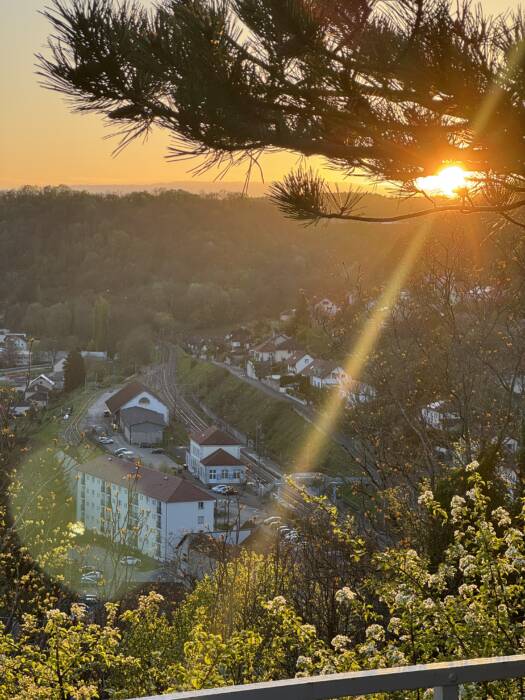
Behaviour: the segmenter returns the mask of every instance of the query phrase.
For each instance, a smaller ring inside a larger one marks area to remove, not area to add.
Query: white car
[[[211,491],[212,491],[219,494],[224,494],[229,488],[228,486],[224,485],[218,485],[213,487],[212,486]]]
[[[125,556],[120,559],[120,564],[126,566],[138,566],[141,562],[142,561],[138,558],[133,556]]]
[[[81,583],[96,583],[100,581],[103,577],[103,573],[97,570],[93,570],[85,573],[81,575]]]
[[[133,451],[129,450],[125,450],[119,453],[120,458],[121,457],[124,457],[129,458],[133,457],[135,453]]]

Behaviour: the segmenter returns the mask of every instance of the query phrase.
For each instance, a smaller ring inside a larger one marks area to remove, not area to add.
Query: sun
[[[463,168],[457,165],[449,166],[441,170],[437,175],[421,177],[416,180],[416,186],[421,190],[428,194],[439,195],[449,197],[457,197],[460,190],[464,189],[467,185],[467,175]]]

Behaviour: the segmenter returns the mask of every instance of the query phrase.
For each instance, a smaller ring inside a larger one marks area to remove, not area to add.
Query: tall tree
[[[66,392],[70,392],[83,385],[85,381],[86,376],[84,360],[79,349],[75,349],[70,351],[66,359],[64,371],[64,389]]]
[[[376,180],[394,182],[411,195],[419,192],[418,178],[433,174],[445,165],[456,164],[475,174],[468,187],[460,187],[459,200],[421,205],[423,209],[395,216],[390,221],[444,210],[465,213],[498,212],[508,217],[525,204],[525,16],[520,12],[489,19],[469,0],[457,4],[451,0],[394,0],[384,3],[373,0],[174,0],[158,4],[152,13],[137,2],[115,4],[112,0],[55,0],[54,7],[45,13],[52,25],[49,56],[39,56],[41,72],[51,88],[69,96],[80,111],[98,111],[118,126],[124,145],[157,125],[175,135],[170,157],[197,155],[225,168],[244,159],[251,165],[265,149],[285,149],[309,156],[323,156],[344,176],[357,170]],[[325,181],[314,173],[300,169],[274,188],[274,196],[285,212],[300,219],[315,220],[325,217],[367,221],[375,219],[358,213],[359,195],[340,196],[330,192]]]
[[[103,296],[99,296],[95,302],[93,314],[93,349],[96,351],[107,351],[109,343],[109,312],[110,310],[109,303]]]

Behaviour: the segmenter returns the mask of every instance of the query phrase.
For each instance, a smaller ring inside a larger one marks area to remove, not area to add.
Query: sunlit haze
[[[170,163],[165,158],[170,136],[158,131],[152,133],[147,143],[135,142],[116,158],[111,154],[117,143],[115,139],[108,138],[111,132],[97,115],[72,114],[63,97],[40,88],[36,74],[34,54],[44,49],[49,28],[45,19],[39,14],[47,4],[44,0],[1,0],[0,49],[2,68],[0,79],[0,89],[3,96],[0,118],[0,187],[14,187],[23,185],[68,184],[102,185],[107,184],[157,184],[191,180],[193,163]],[[270,181],[280,177],[298,161],[294,154],[272,154],[263,157],[262,162],[265,180]],[[232,169],[225,177],[225,182],[241,182],[245,175],[245,168]],[[481,2],[485,10],[502,11],[505,6],[497,0]],[[198,176],[198,180],[204,183],[213,180],[218,173],[211,171]],[[326,171],[327,179],[334,179],[334,171]],[[147,0],[143,4],[152,4]]]

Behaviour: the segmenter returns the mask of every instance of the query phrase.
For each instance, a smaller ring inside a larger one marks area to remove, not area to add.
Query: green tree
[[[117,6],[110,0],[76,0],[70,3],[54,1],[54,9],[45,13],[52,25],[51,56],[39,56],[41,72],[51,88],[69,96],[82,111],[97,111],[118,125],[124,143],[147,133],[154,124],[171,131],[177,140],[171,154],[204,156],[209,164],[226,166],[244,158],[252,164],[265,149],[280,149],[324,157],[343,177],[357,169],[375,179],[398,183],[407,193],[417,193],[417,177],[434,174],[443,164],[458,163],[479,174],[469,188],[462,188],[459,201],[427,205],[389,220],[443,211],[509,213],[524,206],[525,24],[523,14],[507,14],[489,23],[477,6],[465,2],[458,11],[453,0],[372,2],[334,2],[330,0],[239,0],[160,3],[153,12],[135,3]],[[317,174],[299,169],[274,189],[274,196],[285,212],[301,219],[336,218],[365,221],[378,220],[359,213],[360,195],[338,196]]]
[[[66,392],[70,392],[81,386],[85,383],[86,375],[84,360],[79,349],[75,349],[70,351],[66,359],[64,370],[64,389]]]
[[[93,311],[93,332],[92,349],[96,351],[108,351],[109,343],[109,319],[110,309],[109,302],[102,296],[100,296],[96,299]]]

